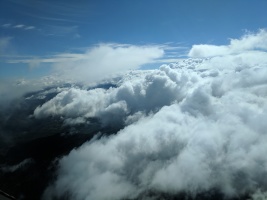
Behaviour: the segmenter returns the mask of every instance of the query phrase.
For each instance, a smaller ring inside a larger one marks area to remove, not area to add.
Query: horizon
[[[1,79],[18,78],[39,78],[43,76],[54,74],[58,65],[62,65],[71,60],[75,60],[77,64],[84,59],[93,48],[100,46],[110,46],[110,51],[98,52],[100,57],[113,52],[116,47],[125,45],[129,47],[141,47],[135,52],[138,56],[143,47],[152,46],[150,55],[145,54],[134,66],[124,66],[128,69],[146,69],[157,68],[162,64],[167,64],[188,57],[188,53],[193,45],[199,44],[220,45],[228,45],[231,38],[240,38],[247,33],[255,33],[267,27],[266,1],[262,0],[256,2],[248,1],[213,1],[209,0],[199,1],[181,1],[169,0],[164,2],[157,0],[138,1],[132,2],[119,0],[115,1],[89,1],[83,0],[78,2],[66,1],[27,1],[9,0],[1,2],[0,15],[0,75]],[[88,70],[94,70],[94,61],[87,60]],[[156,49],[163,52],[152,52]],[[129,56],[126,51],[125,57]]]

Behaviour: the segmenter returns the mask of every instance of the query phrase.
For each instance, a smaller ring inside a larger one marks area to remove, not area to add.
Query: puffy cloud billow
[[[85,82],[92,81],[98,81],[120,72],[126,72],[127,70],[140,68],[142,65],[155,62],[156,59],[161,58],[164,54],[164,50],[158,46],[140,46],[121,44],[100,44],[92,48],[81,54],[60,54],[56,56],[55,63],[55,70],[63,77]]]
[[[35,117],[39,118],[52,115],[57,115],[64,116],[67,122],[85,122],[88,117],[99,117],[105,125],[120,124],[129,121],[142,113],[145,115],[158,110],[162,107],[182,100],[185,96],[187,91],[192,88],[197,79],[197,74],[193,72],[189,74],[189,72],[183,69],[177,71],[167,66],[162,66],[159,70],[155,70],[147,72],[137,72],[134,76],[132,72],[129,76],[122,80],[118,87],[112,88],[107,90],[99,88],[90,90],[86,90],[77,88],[71,88],[60,93],[54,98],[42,105],[36,108],[34,112]]]
[[[267,54],[264,47],[266,31],[262,30],[258,34],[248,35],[238,40],[232,40],[230,45],[226,46],[221,54],[208,59],[188,59],[182,60],[175,64],[161,66],[158,70],[132,72],[122,77],[117,87],[106,89],[94,89],[88,90],[73,88],[63,91],[49,101],[35,109],[34,116],[40,118],[48,116],[62,116],[66,123],[85,123],[89,117],[99,118],[103,125],[110,125],[119,124],[123,128],[116,134],[93,139],[74,150],[60,160],[56,179],[46,190],[43,196],[44,199],[64,198],[81,200],[86,199],[110,200],[123,199],[165,199],[161,194],[177,195],[181,193],[185,193],[193,197],[201,193],[216,190],[226,198],[236,198],[249,194],[253,200],[259,197],[265,198],[267,189],[267,123]],[[232,46],[238,50],[232,55]],[[191,52],[195,52],[193,45]]]
[[[234,54],[238,54],[242,53],[246,51],[251,51],[262,50],[266,51],[267,49],[267,34],[266,30],[262,29],[260,31],[255,34],[248,34],[244,35],[241,39],[231,39],[229,45],[222,45],[220,46],[203,44],[199,45],[193,45],[192,49],[190,50],[188,55],[191,57],[210,57],[224,55]]]

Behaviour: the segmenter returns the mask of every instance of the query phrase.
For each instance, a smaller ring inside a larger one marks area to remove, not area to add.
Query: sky
[[[220,45],[229,43],[229,38],[238,38],[248,32],[255,32],[262,28],[267,27],[267,1],[263,0],[254,1],[242,0],[229,1],[205,0],[201,1],[193,0],[172,0],[162,1],[158,0],[132,1],[118,0],[114,1],[106,0],[53,1],[31,0],[0,0],[0,79],[36,78],[52,74],[61,74],[62,70],[57,68],[64,68],[66,64],[71,63],[78,66],[82,62],[90,71],[95,70],[94,65],[100,64],[91,60],[95,57],[107,56],[108,62],[117,61],[119,66],[115,71],[123,71],[124,65],[126,70],[144,68],[157,68],[162,64],[176,61],[177,59],[186,57],[193,44],[211,44]],[[124,62],[118,61],[122,57],[126,58]],[[106,63],[104,68],[106,69],[108,64]]]

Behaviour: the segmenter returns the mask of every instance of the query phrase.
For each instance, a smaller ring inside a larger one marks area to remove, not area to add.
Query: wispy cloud
[[[55,16],[56,17],[50,17],[39,15],[37,15],[29,13],[24,13],[25,15],[36,18],[47,21],[56,22],[65,22],[69,23],[82,24],[91,24],[88,22],[80,20],[76,20],[72,19],[59,17]]]
[[[37,28],[35,26],[31,26],[23,24],[15,24],[7,23],[0,26],[3,28],[8,29],[12,29],[27,30],[32,30]]]
[[[10,42],[12,38],[13,37],[0,37],[0,54],[1,58],[2,56],[7,50],[9,48]]]
[[[18,25],[13,26],[13,28],[24,28],[26,26],[22,24],[18,24]]]
[[[47,25],[43,27],[41,31],[44,35],[55,36],[72,36],[74,38],[78,39],[77,35],[79,35],[78,28],[78,26],[55,25]]]

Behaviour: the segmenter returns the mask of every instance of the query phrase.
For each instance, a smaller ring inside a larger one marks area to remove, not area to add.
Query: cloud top
[[[267,34],[266,30],[262,29],[260,31],[254,34],[248,34],[239,39],[231,39],[229,45],[221,45],[221,46],[202,44],[198,45],[194,45],[191,49],[188,54],[189,57],[209,57],[226,55],[243,53],[245,51],[249,51],[262,50],[266,51],[267,49]]]

